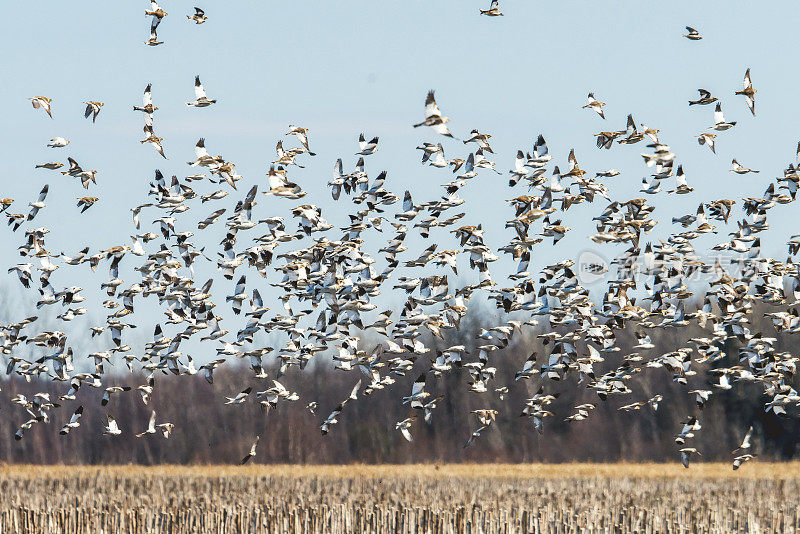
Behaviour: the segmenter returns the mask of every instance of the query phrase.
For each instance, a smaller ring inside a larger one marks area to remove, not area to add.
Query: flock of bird
[[[612,200],[605,181],[621,173],[613,169],[592,174],[581,168],[573,149],[562,172],[540,134],[529,152],[520,148],[507,174],[509,191],[528,189],[508,200],[510,240],[496,248],[485,241],[482,224],[467,224],[460,191],[474,182],[499,180],[489,133],[472,130],[462,141],[455,138],[431,90],[425,99],[424,119],[414,125],[444,139],[419,145],[423,164],[454,170],[441,197],[419,203],[408,190],[396,195],[388,172],[368,172],[369,158],[380,148],[379,137],[359,136],[356,165],[346,170],[342,158],[335,161],[329,186],[332,199],[349,207],[347,226],[336,228],[290,174],[314,156],[308,128],[291,125],[285,135],[296,143],[288,148],[278,139],[275,160],[269,164],[266,184],[253,183],[242,195],[243,177],[232,162],[211,153],[200,138],[186,176],[168,178],[158,170],[145,193],[152,199],[132,208],[132,240],[101,249],[84,248],[70,255],[50,253],[46,243],[50,229],[36,226],[37,215],[47,209],[48,185],[24,212],[14,213],[15,200],[1,200],[11,231],[24,230],[19,252],[26,261],[8,269],[33,296],[41,317],[56,315],[61,324],[87,314],[81,287],[69,285],[66,270],[87,269],[108,275],[98,286],[108,294],[105,321],[74,334],[109,335],[106,349],[88,354],[75,354],[65,331],[40,329],[37,315],[0,326],[0,346],[7,359],[6,374],[64,383],[65,393],[56,399],[44,392],[12,399],[28,414],[14,436],[19,440],[35,426],[66,419],[60,434],[78,431],[85,406],[61,414],[82,388],[100,388],[108,422],[102,433],[115,436],[123,432],[112,412],[116,395],[138,395],[147,406],[163,375],[200,376],[212,384],[217,368],[246,361],[258,386],[231,393],[224,402],[231,405],[258,403],[267,413],[284,403],[302,401],[311,414],[325,407],[280,383],[287,371],[330,354],[337,370],[354,374],[352,391],[319,422],[324,435],[347,418],[348,405],[380,390],[392,390],[397,377],[419,372],[410,392],[397,400],[408,408],[408,417],[395,423],[399,435],[411,442],[418,425],[430,424],[443,397],[434,393],[444,374],[465,375],[469,391],[480,398],[504,398],[515,384],[537,382],[524,405],[512,407],[542,433],[557,396],[551,385],[569,380],[596,393],[599,403],[620,397],[623,412],[658,410],[661,394],[635,400],[630,385],[642,371],[664,369],[697,403],[698,413],[688,415],[674,441],[685,467],[697,452],[691,441],[701,429],[701,410],[717,391],[731,390],[737,382],[759,383],[768,399],[763,409],[785,416],[800,400],[791,384],[797,358],[774,348],[775,338],[749,328],[749,315],[755,303],[782,304],[800,295],[800,273],[795,263],[761,257],[759,233],[767,229],[768,210],[795,201],[800,175],[794,163],[761,196],[741,199],[742,217],[735,229],[712,249],[734,253],[741,271],[733,276],[719,262],[705,263],[691,242],[730,222],[736,201],[722,198],[700,203],[696,211],[671,220],[677,229],[666,240],[647,242],[643,239],[657,224],[647,196],[660,194],[663,184],[674,178],[674,195],[693,191],[677,158],[655,128],[640,126],[628,115],[626,128],[596,133],[599,150],[644,143],[643,162],[651,175],[638,199]],[[628,246],[615,261],[616,279],[601,265],[577,266],[608,277],[600,304],[580,282],[575,263],[568,259],[534,270],[538,250],[563,238],[571,229],[561,220],[572,205],[602,202],[592,242]],[[503,321],[478,332],[474,347],[450,343],[477,294],[495,304]],[[126,343],[126,331],[141,325],[129,321],[136,303],[145,299],[159,304],[165,318],[140,353]],[[545,348],[519,364],[512,384],[495,379],[504,348],[530,334],[538,337]],[[689,106],[715,105],[714,122],[697,140],[711,149],[735,123],[725,120],[719,99],[703,88]],[[650,331],[680,329],[692,324],[706,333],[666,353],[651,341]],[[148,83],[141,106],[147,142],[163,157],[162,139],[153,133],[156,106]],[[194,265],[213,261],[225,280],[236,281],[231,295],[211,290],[215,279],[195,280]],[[477,409],[464,447],[473,445],[497,419],[497,409]],[[767,314],[778,332],[800,332],[800,313],[794,308]],[[143,382],[136,388],[116,386],[105,365],[121,361]],[[85,190],[96,187],[98,174],[69,157],[67,175],[78,179]],[[217,358],[198,366],[180,347],[197,338]],[[162,434],[165,439],[180,424],[158,420],[154,410],[148,426],[137,437]],[[509,255],[519,264],[514,274],[494,280],[491,267],[501,254]],[[196,245],[212,226],[226,229],[215,255]],[[714,279],[701,296],[686,285],[694,272],[706,272]],[[734,454],[733,469],[751,459],[751,428]],[[403,295],[402,310],[379,309],[381,290]],[[616,333],[629,328],[636,332],[635,352],[620,352]],[[756,94],[748,68],[740,94],[754,116]],[[566,419],[575,425],[591,417],[597,403],[582,403]],[[277,314],[266,306],[259,289],[268,284],[280,292]],[[264,197],[287,203],[292,221],[265,210]],[[214,308],[225,304],[243,323],[227,330]],[[151,45],[158,44],[156,28],[167,13],[152,1]],[[213,106],[197,76],[193,108]],[[264,346],[253,338],[266,333],[283,333],[283,346]],[[424,250],[413,252],[404,244],[412,232],[431,242]],[[716,381],[705,390],[696,378],[700,365],[708,366]],[[605,104],[589,93],[586,108],[606,120]],[[54,101],[37,95],[31,104],[53,118]],[[102,101],[86,102],[85,116],[101,120]],[[446,159],[442,140],[467,153],[461,158]],[[88,196],[77,199],[82,214],[99,200]],[[61,169],[63,162],[36,164],[41,173]],[[59,151],[70,142],[59,136],[47,146]],[[118,277],[123,265],[138,277],[127,282]],[[198,7],[189,19],[201,25],[207,18]],[[188,211],[210,213],[198,222],[190,222]],[[732,173],[756,172],[733,161]],[[725,346],[737,343],[739,358],[732,358]],[[791,255],[800,249],[797,236],[788,243]],[[501,15],[496,0],[484,15]],[[257,438],[242,463],[256,456]],[[698,31],[688,28],[687,39],[700,40]],[[456,276],[474,283],[454,284]],[[703,305],[689,309],[699,295]],[[402,263],[403,277],[393,274]]]
[[[151,17],[150,38],[143,43],[150,46],[158,46],[165,42],[158,40],[157,29],[162,21],[168,14],[165,10],[160,7],[156,0],[150,0],[151,7],[144,14]],[[205,14],[204,10],[198,7],[194,7],[194,14],[187,15],[187,19],[198,25],[206,22],[208,18]]]

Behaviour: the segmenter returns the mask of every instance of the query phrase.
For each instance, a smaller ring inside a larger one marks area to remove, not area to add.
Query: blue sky
[[[676,199],[664,193],[648,198],[660,223],[651,240],[676,230],[669,218],[693,212],[701,201],[759,195],[794,158],[798,135],[793,104],[798,77],[788,57],[795,47],[794,3],[776,2],[753,9],[751,3],[641,2],[500,2],[506,16],[490,19],[477,14],[489,1],[323,2],[207,2],[208,22],[198,27],[186,19],[194,4],[165,0],[161,5],[169,14],[158,29],[163,45],[153,48],[143,45],[150,32],[146,1],[116,5],[88,0],[80,5],[47,1],[17,9],[0,56],[5,71],[0,83],[7,127],[1,130],[5,177],[0,195],[17,199],[12,211],[25,211],[45,182],[51,185],[47,206],[33,222],[53,229],[46,242],[52,253],[127,244],[134,231],[128,208],[144,202],[154,169],[182,177],[195,172],[187,166],[198,138],[203,136],[210,151],[236,163],[244,184],[220,206],[229,208],[254,183],[267,190],[265,176],[277,142],[292,123],[309,127],[311,147],[318,155],[290,173],[335,226],[343,225],[351,204],[332,201],[326,187],[335,158],[342,156],[346,170],[353,168],[359,132],[381,137],[379,152],[366,160],[371,177],[388,170],[387,186],[400,196],[409,188],[418,202],[434,199],[451,176],[447,170],[421,166],[415,146],[424,140],[443,142],[447,157],[465,157],[471,148],[410,125],[423,119],[424,94],[431,88],[455,135],[464,136],[474,127],[491,134],[497,168],[506,174],[518,149],[529,151],[538,134],[545,134],[555,163],[564,168],[571,147],[588,172],[617,168],[623,174],[605,181],[616,200],[634,199],[648,170],[642,163],[643,144],[598,151],[592,135],[603,129],[624,129],[626,115],[661,131],[661,140],[671,146],[696,191]],[[463,190],[465,223],[484,222],[487,242],[499,247],[513,236],[503,225],[514,213],[502,202],[524,192],[521,186],[509,191],[506,178],[485,171]],[[538,246],[535,269],[590,248],[608,254],[623,247],[596,247],[586,236],[593,230],[590,221],[607,204],[602,199],[567,211],[563,221],[573,229],[556,247]],[[32,167],[46,161],[64,161],[72,155],[86,168],[99,169],[98,184],[87,193],[102,199],[84,215],[79,215],[74,198],[87,194],[74,179]],[[739,125],[717,137],[717,155],[698,145],[695,136],[713,123],[713,107],[687,107],[700,86],[721,98],[726,117]],[[142,115],[131,110],[149,82],[158,111],[154,122],[169,159],[163,161],[142,139]],[[770,210],[770,235],[762,240],[764,253],[785,259],[785,240],[794,233],[792,204]],[[53,274],[54,285],[97,285],[107,277],[103,268],[93,280],[82,267]],[[757,90],[757,116],[752,118],[742,98],[734,95],[748,66]],[[196,73],[217,105],[204,109],[188,108]],[[259,216],[284,215],[298,203],[259,196]],[[0,233],[0,248],[12,266],[22,234]],[[30,106],[28,96],[52,96],[54,121]],[[589,91],[606,103],[606,122],[582,106]],[[106,102],[96,124],[83,118],[83,100]],[[740,176],[728,172],[732,157],[762,173]],[[681,37],[685,24],[696,27],[705,38],[695,43]],[[44,146],[54,135],[71,139],[69,147],[54,150]],[[218,207],[207,204],[190,212],[193,221]],[[233,283],[220,280],[218,295],[231,294]],[[264,283],[251,272],[249,290]],[[499,261],[497,280],[511,263]],[[698,241],[698,246],[723,240],[720,236]],[[418,238],[408,257],[425,247]],[[197,185],[198,194],[214,190]],[[206,240],[214,252],[216,237]],[[143,315],[146,325],[157,319]]]

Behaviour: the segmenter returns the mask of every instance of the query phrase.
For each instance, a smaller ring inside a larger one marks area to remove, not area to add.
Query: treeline
[[[643,361],[628,383],[633,393],[602,400],[571,374],[563,381],[544,380],[540,376],[515,382],[514,375],[534,349],[539,353],[539,364],[545,363],[547,352],[539,338],[518,336],[508,348],[491,354],[498,376],[489,382],[490,392],[479,394],[468,391],[469,374],[464,368],[437,379],[430,375],[427,389],[434,395],[445,395],[426,425],[421,413],[400,404],[400,398],[410,392],[413,379],[429,367],[432,353],[419,356],[414,370],[398,378],[395,384],[349,403],[328,435],[323,436],[318,426],[349,393],[362,374],[337,370],[322,360],[303,371],[292,369],[280,380],[287,389],[298,392],[300,399],[292,403],[281,399],[277,408],[264,412],[253,394],[244,405],[224,405],[226,395],[232,397],[249,385],[256,392],[272,386],[271,379],[255,379],[245,365],[220,367],[211,386],[200,375],[175,377],[158,372],[150,405],[145,405],[135,387],[145,383],[141,374],[104,377],[104,386],[128,385],[132,391],[113,396],[107,407],[100,406],[102,390],[83,386],[75,399],[50,412],[51,424],[35,424],[19,442],[14,439],[16,428],[30,417],[22,407],[10,403],[14,395],[48,391],[54,401],[68,390],[68,383],[13,379],[0,382],[0,460],[12,463],[137,463],[234,463],[244,456],[256,435],[261,436],[255,463],[330,463],[649,461],[675,461],[678,457],[673,439],[688,415],[699,416],[703,428],[692,442],[703,454],[702,459],[726,461],[750,425],[754,426],[754,452],[764,459],[789,459],[796,455],[800,426],[794,418],[780,418],[764,411],[763,385],[738,381],[730,391],[716,391],[703,410],[698,408],[688,390],[698,388],[713,389],[707,364],[697,364],[698,374],[689,378],[689,387],[674,383],[666,369],[646,368]],[[541,386],[560,397],[548,407],[554,414],[545,420],[543,433],[539,435],[528,418],[520,416],[525,401]],[[685,345],[687,337],[703,333],[693,326],[678,330],[653,330],[652,339],[662,353]],[[605,354],[606,361],[597,366],[597,373],[618,367],[636,342],[628,328],[617,336],[621,351]],[[481,408],[498,409],[497,421],[466,449],[464,445],[478,423],[470,411]],[[171,422],[176,426],[169,440],[158,434],[137,438],[133,435],[146,430],[151,411],[156,410],[158,423]],[[80,427],[63,437],[57,432],[78,405],[85,406]],[[598,406],[585,421],[565,422],[576,405],[589,402]],[[655,411],[649,405],[632,412],[620,411],[620,407],[658,394],[664,397]],[[415,440],[409,444],[395,428],[395,422],[417,415],[411,431]],[[107,412],[117,420],[123,432],[119,437],[102,435]],[[731,366],[738,360],[736,344],[732,342],[727,356],[715,366]],[[479,324],[475,321],[461,326],[465,340],[472,340]],[[792,340],[779,337],[776,349],[787,349]],[[503,385],[509,386],[503,401],[493,389]],[[313,401],[318,404],[313,415],[306,405]],[[274,377],[277,365],[268,370]]]

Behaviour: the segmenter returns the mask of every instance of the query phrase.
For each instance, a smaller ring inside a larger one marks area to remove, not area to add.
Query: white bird
[[[147,137],[139,142],[143,144],[146,143],[152,144],[151,145],[165,160],[166,158],[162,144],[163,138],[156,136],[153,129],[152,125],[148,125],[146,124],[143,129],[146,136]]]
[[[605,119],[604,113],[602,108],[606,104],[603,102],[599,102],[595,97],[593,93],[589,93],[587,99],[588,103],[582,107],[584,109],[589,108],[596,112],[601,118]]]
[[[51,148],[59,148],[67,146],[71,142],[63,137],[56,137],[51,139],[47,146]]]
[[[494,17],[499,16],[503,16],[503,14],[500,10],[499,5],[499,0],[492,0],[490,6],[489,10],[480,10],[480,14],[486,16]]]
[[[226,302],[233,302],[232,307],[234,314],[238,315],[240,314],[243,301],[247,298],[246,291],[246,276],[243,274],[237,283],[234,291],[234,295],[226,297]]]
[[[676,444],[684,444],[686,439],[694,437],[694,432],[700,430],[701,428],[700,422],[694,417],[689,417],[686,422],[683,423],[682,429],[679,435],[675,439]]]
[[[107,424],[104,429],[103,433],[109,435],[121,435],[121,430],[120,430],[116,421],[111,415],[107,415]]]
[[[473,431],[464,446],[464,448],[466,448],[470,446],[478,437],[480,437],[482,431],[486,429],[485,425],[479,427]]]
[[[712,385],[717,388],[723,390],[730,390],[732,387],[727,373],[724,372],[719,375],[718,383],[713,383]]]
[[[167,439],[169,438],[172,431],[174,427],[173,423],[168,422],[166,423],[160,423],[155,426],[160,429],[164,438]]]
[[[105,388],[103,395],[101,399],[101,406],[106,406],[109,402],[112,394],[115,394],[131,390],[131,386],[113,386]]]
[[[719,131],[724,131],[730,129],[738,123],[735,121],[727,122],[724,117],[721,106],[721,103],[718,102],[715,109],[714,116],[715,125],[708,128]]]
[[[256,456],[256,448],[260,439],[260,436],[257,436],[254,442],[253,442],[247,455],[241,460],[240,465],[244,465],[250,461],[250,459]]]
[[[37,201],[28,204],[31,208],[26,220],[30,221],[37,215],[39,211],[46,206],[45,202],[49,189],[49,185],[46,184],[42,189],[38,197]]]
[[[731,453],[743,452],[741,451],[747,452],[751,447],[751,441],[753,430],[753,426],[751,425],[745,435],[739,447]]]
[[[715,153],[715,142],[716,134],[707,133],[703,133],[698,136],[698,142],[701,146],[706,144],[712,152]]]
[[[79,406],[74,412],[71,417],[69,422],[63,426],[58,434],[65,435],[69,434],[71,430],[79,427],[80,425],[79,421],[82,416],[83,412],[83,406]]]
[[[745,97],[746,103],[751,112],[752,115],[755,116],[755,101],[754,96],[757,91],[753,87],[750,74],[750,68],[748,68],[744,76],[743,83],[743,90],[734,92],[737,95],[742,95]]]
[[[423,406],[422,400],[430,396],[429,392],[424,391],[426,384],[426,375],[423,373],[417,378],[412,387],[411,395],[402,398],[403,404],[410,404],[411,407],[421,409]]]
[[[331,426],[338,423],[338,417],[342,412],[344,407],[344,403],[340,403],[323,422],[320,427],[321,433],[325,436],[330,430]]]
[[[225,405],[236,404],[243,404],[246,400],[249,395],[252,391],[252,387],[248,387],[239,393],[234,397],[226,397]]]
[[[649,335],[646,334],[637,330],[635,333],[638,343],[633,348],[640,349],[651,349],[655,347]]]
[[[749,454],[743,454],[745,455],[740,455],[734,458],[732,466],[732,470],[738,470],[740,466],[748,461],[752,460],[756,456]]]
[[[699,409],[703,409],[706,403],[711,396],[713,392],[710,390],[701,390],[692,390],[687,393],[695,395],[695,401]]]
[[[696,454],[699,456],[702,454],[695,448],[683,448],[678,451],[681,453],[681,462],[685,468],[689,468],[690,458],[692,454]]]
[[[522,379],[528,379],[539,372],[535,367],[537,363],[537,353],[533,352],[524,363],[522,370],[516,372],[515,377],[515,381]]]
[[[196,98],[195,101],[187,102],[187,106],[194,107],[207,107],[217,102],[216,99],[208,99],[206,93],[198,75],[195,77],[194,88]]]
[[[94,123],[104,104],[103,102],[95,101],[87,101],[83,103],[86,104],[85,113],[84,111],[85,119],[92,115],[92,122]]]
[[[140,433],[136,434],[137,438],[141,437],[146,434],[156,434],[156,412],[152,410],[148,425],[146,430]]]
[[[364,134],[362,133],[359,138],[359,145],[360,151],[355,154],[358,155],[370,155],[377,151],[379,138],[377,137],[372,138],[369,142],[366,140]]]
[[[729,172],[734,172],[738,174],[759,173],[760,171],[747,168],[738,163],[738,161],[734,158],[732,161],[732,168]]]
[[[48,115],[52,119],[51,107],[52,99],[47,97],[41,96],[29,98],[34,109],[42,108]]]
[[[202,24],[209,18],[205,14],[203,9],[198,7],[194,7],[195,13],[191,15],[187,15],[187,19],[194,21],[197,25]]]
[[[450,120],[449,118],[442,115],[435,100],[435,92],[431,89],[427,95],[425,102],[425,121],[413,125],[414,128],[425,126],[431,127],[436,133],[448,137],[453,138],[453,136],[446,125]]]
[[[396,423],[395,428],[400,431],[403,436],[407,441],[412,442],[413,438],[410,432],[410,429],[415,418],[411,417]]]
[[[132,110],[144,112],[145,116],[145,123],[148,127],[153,125],[153,117],[154,111],[158,110],[159,108],[153,105],[152,94],[152,84],[148,84],[144,91],[142,99],[142,106],[134,106]]]
[[[290,125],[289,128],[291,129],[284,135],[294,135],[302,145],[308,155],[315,156],[316,154],[310,150],[309,146],[308,135],[309,129],[302,127]]]

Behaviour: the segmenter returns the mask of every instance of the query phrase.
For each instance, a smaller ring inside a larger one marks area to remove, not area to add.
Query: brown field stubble
[[[678,464],[414,465],[290,466],[286,465],[220,466],[114,466],[92,467],[54,466],[0,466],[0,532],[80,534],[106,532],[165,533],[214,532],[491,532],[797,532],[800,527],[800,463],[751,463],[735,472],[726,464],[694,464],[687,471]]]

